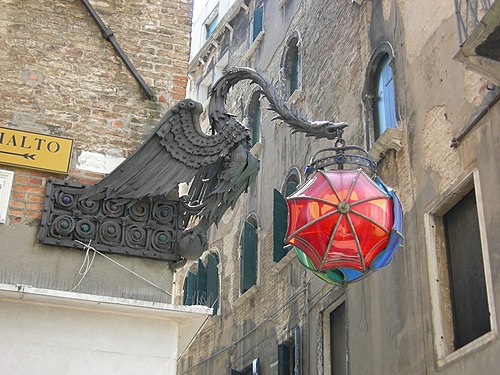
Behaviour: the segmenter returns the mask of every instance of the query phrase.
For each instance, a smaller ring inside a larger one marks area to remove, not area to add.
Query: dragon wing
[[[240,127],[231,128],[210,136],[203,132],[199,123],[199,116],[203,110],[202,105],[192,100],[188,99],[178,103],[163,116],[153,134],[128,158],[106,177],[95,185],[88,187],[83,197],[89,199],[136,199],[149,196],[165,195],[182,182],[189,182],[196,173],[202,168],[215,163],[222,157],[226,156],[243,140],[249,135]]]

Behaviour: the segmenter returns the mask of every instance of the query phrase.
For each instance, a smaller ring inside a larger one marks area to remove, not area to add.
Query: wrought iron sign
[[[180,205],[179,200],[163,197],[145,198],[132,201],[128,204],[123,204],[112,199],[106,200],[83,199],[82,195],[85,191],[85,186],[78,184],[61,181],[49,181],[47,187],[44,213],[39,234],[39,241],[48,244],[73,247],[76,240],[86,243],[91,242],[94,248],[103,252],[135,255],[149,258],[173,261],[180,260],[175,251],[175,247],[179,230]]]
[[[282,120],[290,127],[293,133],[300,132],[309,137],[336,140],[338,146],[343,146],[342,133],[347,124],[327,121],[309,121],[293,109],[288,108],[284,101],[278,97],[275,87],[254,70],[247,68],[235,68],[224,75],[214,86],[211,93],[208,113],[213,135],[208,135],[201,130],[199,117],[204,109],[201,104],[189,99],[179,102],[165,114],[150,137],[128,158],[110,174],[95,185],[90,186],[54,181],[48,185],[39,239],[43,243],[63,246],[78,247],[76,240],[83,242],[92,241],[92,246],[102,251],[166,260],[180,265],[187,259],[198,259],[207,247],[207,231],[212,224],[218,223],[228,208],[233,207],[239,197],[255,179],[259,169],[259,162],[249,151],[251,147],[250,131],[224,108],[229,89],[242,80],[248,80],[258,85],[269,102],[269,109],[278,115],[273,120]],[[169,198],[181,182],[191,182],[188,194],[179,198]],[[372,161],[348,154],[341,154],[347,163],[351,157],[373,166]],[[317,170],[332,164],[327,160],[318,160],[312,167]]]

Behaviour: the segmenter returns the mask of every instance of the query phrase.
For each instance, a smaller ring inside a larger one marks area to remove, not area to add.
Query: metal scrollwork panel
[[[180,231],[179,224],[180,210],[179,201],[175,199],[168,199],[162,196],[138,199],[120,200],[107,199],[95,200],[82,198],[79,189],[83,194],[85,186],[80,184],[57,181],[48,181],[46,195],[39,235],[39,242],[46,244],[68,247],[82,248],[76,241],[86,243],[90,242],[95,249],[103,252],[129,255],[171,261],[177,261],[181,259],[177,251],[177,244]]]

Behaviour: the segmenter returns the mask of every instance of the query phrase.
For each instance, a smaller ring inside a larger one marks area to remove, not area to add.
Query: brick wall
[[[175,102],[185,98],[192,0],[166,0],[155,2],[141,0],[133,1],[104,0],[91,2],[105,23],[114,33],[117,40],[156,96],[156,100],[149,100],[114,51],[110,43],[103,38],[99,29],[79,0],[34,0],[18,1],[0,0],[0,78],[0,126],[71,138],[75,141],[69,177],[85,183],[94,183],[101,178],[104,171],[89,168],[81,158],[82,152],[87,152],[93,158],[105,156],[117,161],[130,155],[151,130],[161,115]],[[0,165],[1,169],[13,170],[15,174],[7,225],[24,224],[36,224],[40,216],[47,178],[61,178],[65,176]]]

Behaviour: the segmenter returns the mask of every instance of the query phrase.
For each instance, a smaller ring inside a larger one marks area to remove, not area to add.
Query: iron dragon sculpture
[[[95,185],[85,185],[64,181],[49,181],[47,189],[39,235],[39,241],[46,244],[71,247],[79,247],[75,240],[86,243],[92,241],[92,246],[102,252],[125,254],[169,261],[175,267],[181,265],[188,259],[198,259],[207,248],[207,231],[212,224],[218,224],[224,213],[235,205],[239,197],[255,179],[259,170],[259,160],[250,153],[251,144],[250,131],[225,109],[225,103],[230,89],[243,79],[259,86],[261,92],[269,102],[269,109],[277,114],[272,120],[282,120],[290,127],[293,133],[301,132],[310,137],[339,140],[347,124],[342,122],[318,121],[310,122],[294,109],[290,109],[278,95],[274,86],[252,68],[234,68],[217,81],[211,92],[208,113],[212,134],[208,135],[201,128],[199,118],[203,108],[201,104],[190,99],[183,100],[175,105],[162,117],[154,131],[135,152],[113,171]],[[190,183],[189,194],[181,197],[171,193],[182,182]]]

